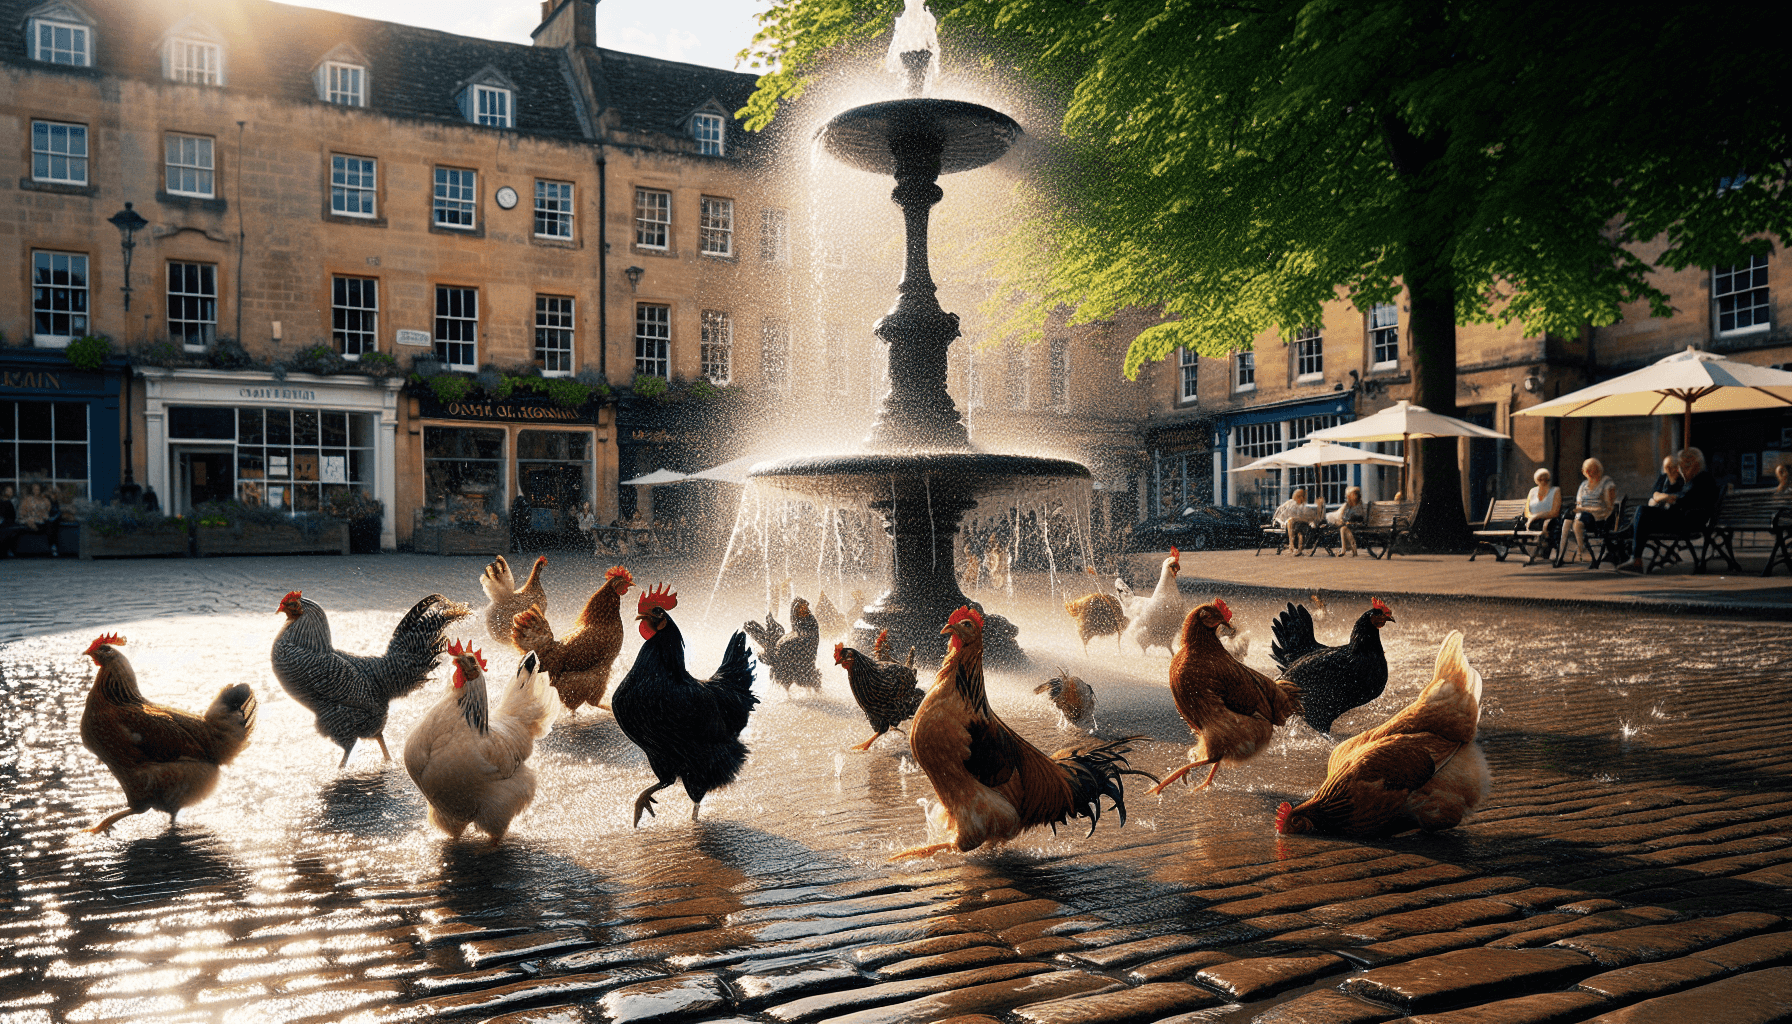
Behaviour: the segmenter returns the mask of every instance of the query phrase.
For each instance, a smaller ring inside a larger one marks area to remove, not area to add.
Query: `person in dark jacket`
[[[1638,572],[1646,571],[1643,553],[1645,543],[1652,537],[1699,528],[1710,522],[1718,507],[1720,492],[1716,480],[1706,467],[1702,450],[1690,446],[1679,452],[1678,461],[1684,484],[1682,491],[1669,503],[1642,507],[1638,511],[1633,528],[1631,551],[1634,559],[1623,567]]]
[[[1662,471],[1653,485],[1649,506],[1669,506],[1675,501],[1685,488],[1686,480],[1680,471],[1677,457],[1672,454],[1663,458]]]

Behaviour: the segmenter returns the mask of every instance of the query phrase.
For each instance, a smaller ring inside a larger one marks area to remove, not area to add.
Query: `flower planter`
[[[485,527],[469,530],[454,526],[420,526],[414,529],[412,539],[413,550],[417,553],[443,555],[470,555],[489,556],[510,551],[509,538],[505,530],[497,527]]]
[[[84,523],[79,530],[79,557],[84,560],[95,558],[132,557],[186,556],[189,551],[189,539],[186,531],[141,531],[109,537],[98,533]]]
[[[200,526],[195,528],[195,554],[200,557],[219,555],[276,555],[310,553],[349,554],[349,537],[347,523],[336,522],[310,535],[296,526],[274,526],[250,524],[239,527]]]

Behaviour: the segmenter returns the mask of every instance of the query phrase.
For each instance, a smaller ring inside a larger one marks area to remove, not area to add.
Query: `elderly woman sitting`
[[[1526,495],[1526,530],[1544,531],[1544,542],[1539,545],[1533,560],[1542,557],[1549,546],[1559,542],[1561,522],[1561,493],[1559,487],[1553,486],[1552,475],[1547,468],[1539,468],[1533,475],[1535,485]]]
[[[1308,504],[1306,488],[1297,488],[1290,499],[1277,508],[1272,519],[1273,525],[1286,527],[1291,553],[1297,558],[1309,542],[1315,526],[1324,521],[1324,511],[1318,504]]]
[[[1362,502],[1360,487],[1352,486],[1345,491],[1344,502],[1336,509],[1326,514],[1325,519],[1327,523],[1337,527],[1343,548],[1350,556],[1355,557],[1358,553],[1358,548],[1352,528],[1353,524],[1365,522],[1366,508]]]
[[[1631,551],[1634,559],[1619,568],[1639,572],[1646,571],[1643,548],[1652,538],[1702,527],[1708,523],[1717,509],[1721,494],[1715,479],[1707,469],[1702,450],[1689,446],[1678,454],[1680,472],[1685,481],[1684,488],[1671,504],[1650,506],[1639,509],[1632,528]]]

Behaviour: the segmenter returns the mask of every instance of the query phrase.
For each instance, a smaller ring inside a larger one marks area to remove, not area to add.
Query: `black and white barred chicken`
[[[856,649],[837,643],[834,650],[834,662],[846,670],[851,692],[874,731],[871,737],[851,749],[866,751],[885,733],[914,715],[926,695],[918,686],[914,663],[914,650],[911,646],[906,664],[886,659],[883,655],[887,650],[887,630],[881,631],[874,647],[877,657],[868,659]]]
[[[817,690],[822,686],[821,674],[816,663],[820,639],[820,629],[806,599],[799,596],[793,598],[790,605],[791,628],[787,631],[769,612],[763,623],[751,621],[744,623],[742,629],[760,648],[760,660],[767,666],[771,679],[788,690],[792,685]]]
[[[376,739],[387,761],[392,759],[382,736],[390,701],[415,691],[427,680],[447,646],[447,627],[471,614],[469,607],[434,593],[418,602],[396,626],[384,654],[376,657],[349,654],[333,648],[328,620],[322,608],[295,589],[283,598],[277,610],[289,616],[273,643],[271,658],[274,673],[286,692],[315,715],[317,731],[344,749],[339,767],[345,766],[358,739]]]

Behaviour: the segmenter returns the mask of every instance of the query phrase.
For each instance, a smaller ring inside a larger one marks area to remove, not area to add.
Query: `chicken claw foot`
[[[392,758],[384,740],[383,733],[375,734],[375,738],[382,752],[383,760],[387,762],[391,762]]]
[[[653,809],[655,802],[652,795],[671,783],[661,783],[647,788],[635,799],[633,825],[638,828],[641,816],[644,810],[648,815],[658,817]]]
[[[1206,781],[1196,788],[1203,788],[1212,782],[1219,766],[1217,761],[1209,760],[1189,763],[1183,766],[1164,778],[1160,783],[1145,792],[1149,795],[1157,795],[1170,785],[1183,777],[1193,769],[1211,764],[1214,765],[1214,770]]]
[[[142,812],[132,809],[126,809],[109,816],[92,826],[82,830],[84,832],[97,835],[106,833],[118,821],[124,818]]]
[[[848,749],[857,751],[866,751],[885,733],[880,731],[861,743],[854,745]]]
[[[951,842],[942,842],[924,846],[912,848],[896,854],[888,859],[887,864],[905,860],[926,858],[955,848],[955,844]]]

